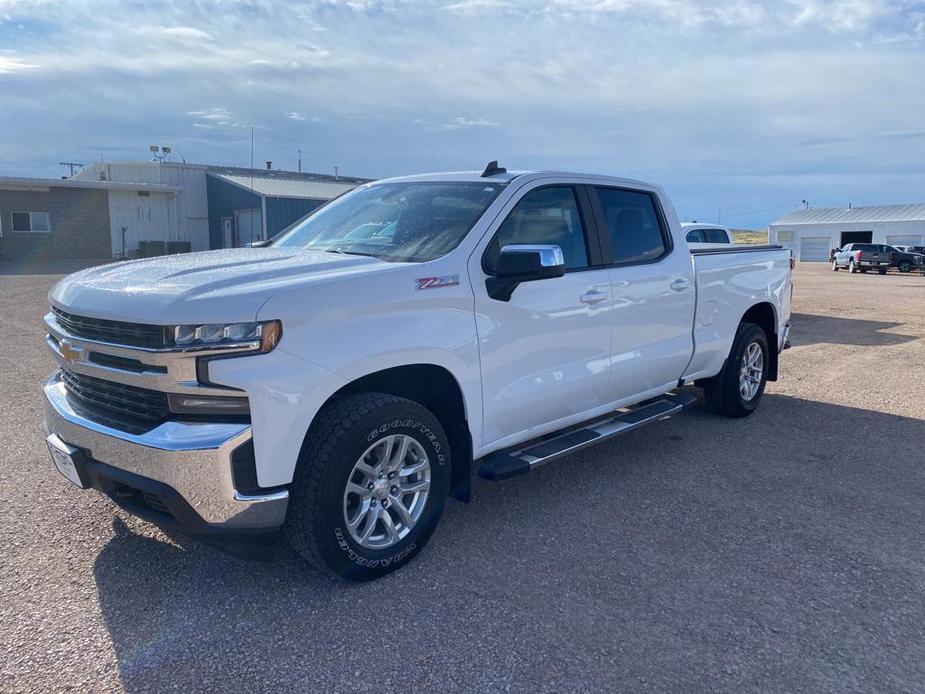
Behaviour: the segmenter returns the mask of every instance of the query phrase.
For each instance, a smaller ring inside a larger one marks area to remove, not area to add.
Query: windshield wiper
[[[348,255],[371,257],[375,258],[380,259],[377,255],[370,253],[365,253],[357,251],[349,251],[338,247],[339,248],[322,249],[326,252]]]

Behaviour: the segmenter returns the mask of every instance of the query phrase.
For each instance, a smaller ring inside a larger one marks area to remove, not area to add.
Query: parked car
[[[921,254],[905,250],[899,247],[891,246],[887,246],[891,253],[891,265],[903,273],[908,273],[914,269],[922,267],[925,257]]]
[[[911,256],[912,265],[921,269],[925,268],[925,246],[901,246],[894,246],[900,252]],[[913,267],[909,267],[905,270],[900,269],[907,272],[915,268]]]
[[[682,229],[685,234],[685,238],[688,243],[727,244],[735,243],[729,228],[718,225],[707,224],[703,223],[690,222],[688,223],[682,223]]]
[[[340,577],[374,579],[412,560],[428,542],[449,496],[468,501],[473,470],[488,480],[503,480],[679,412],[697,399],[683,384],[702,387],[709,410],[732,418],[755,412],[768,380],[778,379],[778,354],[790,343],[791,279],[789,252],[778,246],[689,249],[673,208],[662,187],[628,179],[561,173],[508,173],[493,162],[484,172],[412,176],[365,184],[324,206],[265,247],[220,250],[125,262],[76,272],[51,290],[46,342],[59,368],[44,385],[47,442],[54,464],[76,487],[97,489],[131,512],[246,556],[267,557],[281,534],[310,563]]]
[[[832,270],[837,271],[842,268],[848,269],[852,273],[860,272],[865,273],[871,269],[877,270],[880,274],[886,274],[892,263],[890,247],[878,244],[862,243],[849,243],[842,247],[834,256],[832,260]]]

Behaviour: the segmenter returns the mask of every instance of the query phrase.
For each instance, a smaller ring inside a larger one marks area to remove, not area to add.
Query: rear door
[[[595,185],[588,188],[601,238],[603,259],[609,265],[613,299],[613,344],[611,358],[611,401],[621,401],[647,393],[662,392],[674,387],[691,359],[693,348],[692,328],[695,305],[695,290],[692,259],[686,244],[675,248],[666,217],[655,192],[638,189]]]

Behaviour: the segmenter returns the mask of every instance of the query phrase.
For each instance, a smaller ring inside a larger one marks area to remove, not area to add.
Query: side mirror
[[[564,276],[565,264],[563,252],[558,245],[539,245],[515,244],[502,247],[498,260],[495,275],[486,279],[486,289],[491,298],[502,301],[509,301],[515,289],[520,283]]]
[[[263,239],[265,240],[260,240],[252,242],[247,244],[247,247],[258,248],[267,247],[271,243],[272,239]]]

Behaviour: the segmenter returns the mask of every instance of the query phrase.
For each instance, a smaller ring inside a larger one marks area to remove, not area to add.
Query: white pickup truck
[[[355,581],[373,579],[409,561],[424,547],[450,496],[467,501],[474,472],[489,480],[504,479],[678,412],[697,399],[686,384],[702,387],[709,409],[736,418],[757,408],[767,380],[777,379],[779,354],[788,344],[791,289],[790,253],[778,246],[689,249],[672,205],[660,187],[633,180],[554,172],[509,173],[492,162],[484,172],[423,175],[368,183],[329,203],[264,247],[221,250],[112,264],[71,274],[51,289],[46,341],[60,368],[44,384],[46,440],[57,468],[80,488],[96,487],[129,511],[242,555],[267,557],[281,534],[312,565]]]

